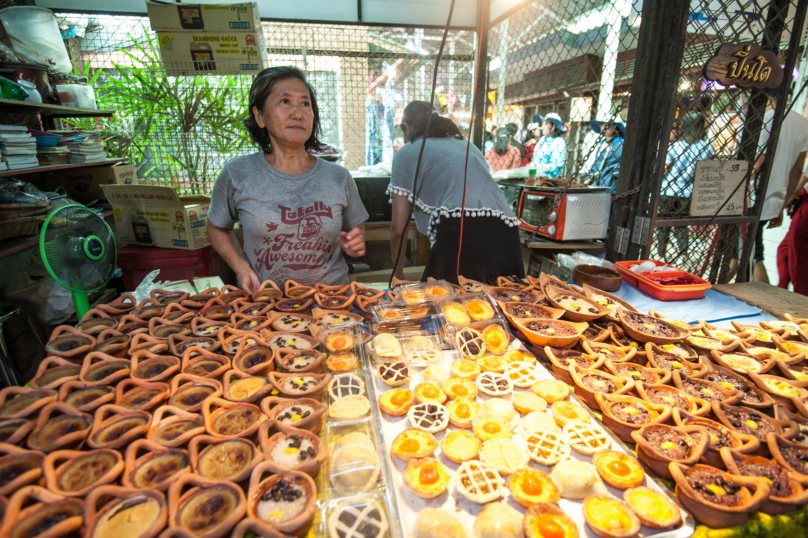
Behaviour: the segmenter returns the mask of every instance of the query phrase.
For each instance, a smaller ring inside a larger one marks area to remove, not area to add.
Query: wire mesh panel
[[[137,166],[140,180],[173,186],[183,194],[208,193],[226,160],[256,151],[243,127],[252,75],[237,74],[244,59],[216,58],[165,67],[160,60],[160,43],[146,17],[59,13],[59,18],[77,75],[86,76],[95,88],[98,107],[116,112],[110,120],[69,120],[72,126],[101,129],[110,155],[130,158]],[[390,161],[402,135],[397,129],[404,106],[413,99],[429,100],[429,81],[443,31],[429,28],[353,26],[349,25],[263,22],[267,52],[264,62],[267,66],[294,66],[304,70],[316,92],[321,115],[322,141],[338,148],[341,164],[352,170]],[[449,34],[435,95],[442,112],[467,128],[470,115],[474,32],[454,29]],[[171,76],[179,70],[189,75]]]

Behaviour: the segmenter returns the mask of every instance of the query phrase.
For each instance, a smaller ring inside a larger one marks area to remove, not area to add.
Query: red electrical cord
[[[478,49],[476,66],[477,70],[474,88],[474,92],[472,96],[471,111],[465,159],[464,174],[464,188],[461,211],[461,221],[456,274],[459,282],[460,270],[460,261],[462,249],[463,232],[466,196],[467,174],[471,135],[474,122],[475,105],[481,70],[481,56],[482,32],[480,32],[478,44]],[[481,17],[481,21],[484,21],[485,15],[485,7],[486,3],[484,0]]]

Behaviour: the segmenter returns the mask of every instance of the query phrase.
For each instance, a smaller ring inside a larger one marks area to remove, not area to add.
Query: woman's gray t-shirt
[[[348,283],[348,268],[343,258],[340,243],[340,232],[349,230],[367,220],[368,215],[359,196],[356,184],[349,172],[341,166],[318,159],[312,169],[302,174],[292,175],[281,173],[267,162],[262,152],[227,161],[214,185],[207,219],[218,228],[231,229],[235,223],[240,221],[243,229],[245,255],[261,281],[270,279],[282,286],[289,279],[308,285],[319,282],[331,285]]]
[[[418,192],[414,214],[418,231],[428,236],[434,244],[437,225],[441,218],[460,217],[461,208],[465,206],[465,217],[487,216],[499,218],[510,226],[518,226],[519,222],[508,205],[497,183],[491,176],[483,154],[472,144],[469,150],[465,205],[463,205],[464,173],[467,142],[451,137],[426,139],[417,188]],[[391,179],[387,194],[395,194],[407,197],[412,204],[414,175],[423,139],[419,138],[400,148],[393,159]]]

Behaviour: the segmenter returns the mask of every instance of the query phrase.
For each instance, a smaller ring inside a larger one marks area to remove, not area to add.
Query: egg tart
[[[325,337],[324,342],[325,347],[331,352],[336,352],[350,349],[356,342],[354,335],[347,331],[335,331],[330,333]]]
[[[441,385],[441,388],[449,399],[462,398],[475,398],[478,391],[477,385],[473,382],[467,379],[459,378],[450,378]]]
[[[547,402],[551,404],[560,401],[564,400],[570,395],[569,387],[561,381],[550,379],[542,379],[531,385],[531,390]]]
[[[424,458],[416,458],[409,460],[402,474],[404,482],[417,496],[428,499],[434,498],[442,494],[447,488],[450,478],[450,474],[448,470],[444,465],[434,458],[428,457]]]
[[[505,369],[504,375],[509,378],[516,388],[528,388],[537,382],[540,377],[540,370],[533,364],[526,362],[511,362]]]
[[[611,438],[601,429],[593,424],[575,421],[567,423],[563,428],[562,432],[564,439],[573,449],[582,454],[590,456],[601,450],[608,450],[611,446]]]
[[[483,330],[482,337],[485,343],[487,352],[495,355],[505,352],[510,342],[508,335],[500,324],[493,324],[488,326]]]
[[[529,461],[529,457],[525,450],[514,440],[510,438],[495,438],[483,442],[480,452],[480,456],[481,460],[490,465],[502,475],[509,475],[521,468],[526,467]]]
[[[358,364],[358,358],[352,351],[338,351],[330,354],[326,360],[325,363],[328,370],[337,373],[347,372],[356,368]]]
[[[481,321],[488,320],[494,317],[496,313],[491,305],[488,301],[481,299],[470,299],[465,305],[469,315],[476,321]]]
[[[524,517],[523,524],[524,533],[526,538],[579,538],[579,532],[576,523],[568,516],[556,504],[547,502],[542,502],[531,505]]]
[[[524,467],[511,474],[506,482],[506,486],[510,491],[514,498],[523,506],[529,508],[534,504],[544,502],[553,503],[557,503],[561,498],[559,490],[547,474],[539,470],[529,467]]]
[[[481,371],[481,367],[474,361],[466,359],[457,359],[451,363],[450,368],[451,372],[454,377],[467,379],[471,380],[475,380]]]
[[[428,402],[424,403],[414,404],[408,411],[407,415],[409,420],[413,427],[430,433],[435,433],[443,430],[447,428],[449,424],[449,411],[442,404]]]
[[[585,519],[590,528],[599,536],[603,538],[628,538],[638,534],[641,526],[639,519],[626,503],[606,496],[597,495],[585,498],[583,509]]]
[[[379,375],[382,381],[389,386],[394,387],[403,385],[411,379],[409,366],[402,362],[398,362],[394,363],[384,363],[379,365],[378,370]]]
[[[446,435],[440,445],[442,454],[451,461],[459,464],[476,458],[483,443],[477,437],[467,430],[460,429],[451,431]]]
[[[571,402],[561,401],[556,401],[551,406],[552,415],[558,425],[562,427],[568,423],[577,421],[586,423],[590,422],[590,414],[580,406]]]
[[[622,452],[608,450],[596,453],[593,457],[593,463],[598,473],[607,484],[613,487],[623,490],[640,486],[644,479],[645,474],[643,469],[639,462],[634,458]]]
[[[507,421],[499,417],[495,417],[490,415],[479,415],[473,420],[472,427],[475,435],[483,441],[486,441],[497,438],[509,438],[513,435],[511,428]]]
[[[681,510],[663,494],[646,487],[635,487],[625,491],[623,495],[624,501],[639,519],[642,525],[654,529],[661,529],[680,526],[681,520]]]
[[[480,412],[481,405],[472,399],[467,397],[451,400],[447,406],[449,414],[449,420],[451,424],[461,428],[471,428],[474,420]]]
[[[505,396],[513,392],[513,385],[509,378],[502,374],[490,372],[484,372],[475,379],[480,391],[487,395],[496,397]]]
[[[532,364],[536,364],[537,361],[534,355],[524,350],[518,349],[510,350],[505,352],[502,356],[506,363],[507,364],[514,362],[526,362]]]
[[[522,433],[522,437],[524,441],[529,457],[538,463],[548,466],[554,465],[560,461],[567,459],[571,453],[571,449],[560,433],[546,430],[537,430],[526,434]]]
[[[503,357],[499,356],[489,355],[477,359],[477,363],[483,372],[503,373],[508,363]]]
[[[423,458],[432,455],[437,448],[438,442],[431,433],[414,428],[406,429],[396,436],[391,445],[391,454],[401,460],[406,462],[415,458]]]
[[[526,415],[532,412],[543,411],[546,409],[547,404],[545,400],[539,396],[531,392],[521,392],[513,394],[512,400],[511,400],[515,409],[521,414]]]
[[[401,416],[406,414],[414,402],[414,396],[411,390],[397,388],[385,392],[379,395],[378,400],[379,406],[386,414],[393,416]]]
[[[363,395],[350,395],[338,399],[330,404],[329,409],[329,416],[334,419],[349,420],[359,418],[366,415],[370,412],[371,406],[369,400]]]
[[[458,331],[455,336],[455,341],[457,349],[463,357],[471,359],[476,359],[485,355],[486,351],[486,345],[481,333],[475,329],[466,327]]]
[[[437,403],[442,404],[447,400],[447,395],[437,385],[430,383],[420,383],[415,388],[413,392],[415,398],[418,403]]]
[[[454,325],[465,325],[471,322],[471,319],[463,305],[456,303],[448,303],[443,308],[443,313],[447,322]]]
[[[470,501],[477,504],[486,504],[499,498],[504,494],[505,483],[497,470],[482,461],[472,460],[461,463],[455,475],[455,482],[457,490]]]

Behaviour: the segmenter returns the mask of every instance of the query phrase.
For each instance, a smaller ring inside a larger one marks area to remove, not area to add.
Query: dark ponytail
[[[426,135],[427,138],[439,138],[452,137],[463,140],[463,136],[458,127],[454,122],[447,118],[441,117],[436,114],[431,114],[431,119],[429,127],[429,131]],[[413,125],[413,130],[410,134],[410,140],[415,140],[416,138],[423,137],[425,133],[426,127],[430,114],[423,114],[416,118]]]
[[[510,144],[510,136],[508,132],[504,130],[501,130],[494,144],[494,150],[497,154],[502,155],[506,154],[509,148]]]

